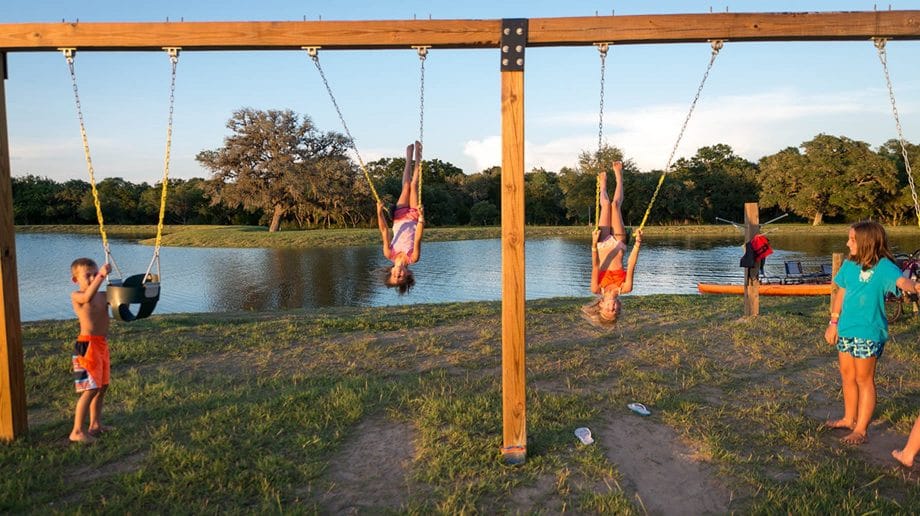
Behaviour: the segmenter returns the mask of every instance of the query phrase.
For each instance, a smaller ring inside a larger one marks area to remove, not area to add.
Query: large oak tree
[[[801,145],[802,153],[796,148],[788,148],[776,154],[762,158],[760,163],[762,193],[761,202],[766,205],[775,204],[800,216],[812,219],[814,225],[821,224],[825,216],[844,214],[850,220],[873,217],[880,218],[884,216],[883,206],[898,190],[897,170],[895,164],[871,150],[867,143],[843,137],[820,134],[813,139]]]
[[[221,203],[229,207],[241,206],[248,211],[261,211],[271,217],[269,231],[276,232],[284,218],[303,215],[307,206],[312,206],[327,221],[340,218],[331,213],[340,206],[339,183],[346,183],[349,191],[353,182],[354,169],[346,155],[347,141],[343,135],[333,132],[319,132],[308,116],[300,117],[291,110],[259,110],[243,108],[234,112],[227,125],[233,134],[226,137],[222,148],[200,152],[195,158],[212,172],[212,180],[208,184],[208,193],[214,204]]]

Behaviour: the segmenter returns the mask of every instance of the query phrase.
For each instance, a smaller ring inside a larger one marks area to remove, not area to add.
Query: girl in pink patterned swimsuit
[[[619,295],[631,292],[633,288],[633,279],[641,241],[641,231],[636,231],[634,248],[629,256],[627,267],[623,269],[623,260],[625,256],[627,236],[621,213],[621,207],[623,200],[623,189],[622,162],[618,161],[613,163],[616,184],[613,201],[607,195],[606,172],[601,172],[598,176],[600,195],[599,227],[592,232],[592,268],[591,291],[600,297],[590,306],[596,304],[600,321],[610,324],[616,323],[621,306]]]
[[[418,189],[422,147],[420,142],[416,141],[414,145],[406,146],[406,162],[402,182],[402,189],[393,214],[392,236],[384,215],[384,207],[382,203],[377,203],[378,226],[381,234],[384,256],[394,262],[385,279],[386,286],[397,288],[400,294],[406,293],[414,284],[414,277],[408,266],[417,262],[421,253],[420,245],[424,226],[424,210],[419,201]]]

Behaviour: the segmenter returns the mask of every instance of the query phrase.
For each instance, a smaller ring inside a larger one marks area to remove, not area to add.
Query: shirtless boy
[[[101,417],[104,396],[109,384],[110,368],[109,352],[106,340],[110,322],[107,301],[105,292],[99,292],[99,288],[112,268],[106,263],[100,268],[90,258],[77,258],[71,265],[72,280],[79,288],[71,294],[72,305],[80,326],[80,333],[76,340],[72,358],[75,387],[80,396],[77,401],[73,428],[69,438],[71,442],[87,443],[91,442],[108,428],[101,424]],[[87,429],[83,429],[88,411],[89,421]]]

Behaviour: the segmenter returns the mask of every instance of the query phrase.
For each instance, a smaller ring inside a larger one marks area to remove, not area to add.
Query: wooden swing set
[[[426,48],[437,49],[497,49],[501,76],[502,154],[501,192],[502,217],[502,373],[503,459],[509,463],[521,463],[526,459],[524,235],[524,94],[525,49],[531,47],[647,44],[764,41],[867,41],[873,38],[920,40],[920,11],[886,11],[858,12],[764,13],[726,13],[612,16],[486,20],[335,21],[271,22],[45,23],[0,24],[0,236],[0,440],[12,440],[28,431],[12,205],[11,174],[4,84],[8,74],[6,55],[11,52],[57,51],[65,47],[81,51],[161,51],[165,48],[181,48],[183,52],[223,50],[298,50],[308,48],[365,50]]]

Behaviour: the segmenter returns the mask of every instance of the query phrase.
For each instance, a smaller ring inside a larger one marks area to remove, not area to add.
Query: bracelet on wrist
[[[837,326],[838,324],[838,320],[830,320],[829,323],[829,325]]]

